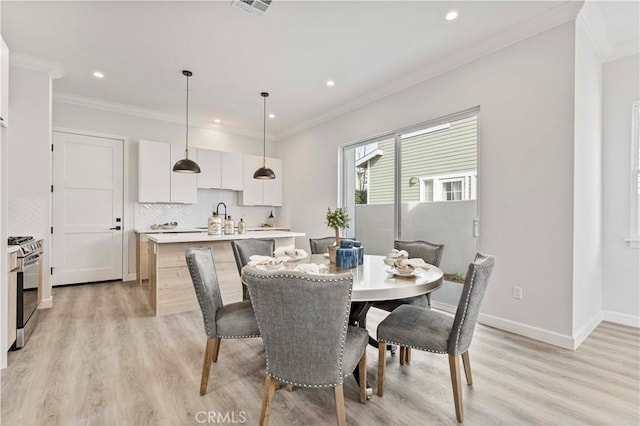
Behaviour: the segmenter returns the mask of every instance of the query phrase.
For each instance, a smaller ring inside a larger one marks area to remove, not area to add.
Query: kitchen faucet
[[[221,202],[219,202],[216,208],[216,214],[219,215],[220,215],[219,209],[221,205],[224,206],[224,218],[227,219],[227,207],[225,203]]]

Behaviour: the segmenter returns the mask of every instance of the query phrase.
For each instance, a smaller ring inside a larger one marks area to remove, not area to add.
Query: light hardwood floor
[[[264,381],[264,353],[260,339],[223,340],[218,361],[212,368],[208,394],[199,397],[200,374],[206,341],[200,311],[151,318],[144,290],[132,282],[97,284],[54,289],[54,308],[41,311],[40,323],[24,350],[9,353],[9,367],[2,372],[1,424],[63,424],[158,425],[201,424],[210,412],[216,422],[258,424]],[[477,326],[470,352],[474,381],[473,387],[462,386],[466,424],[639,425],[639,406],[639,330],[604,322],[575,353],[484,326]],[[410,364],[399,367],[398,356],[388,357],[384,397],[373,396],[365,406],[359,403],[358,387],[352,378],[346,379],[344,387],[347,423],[362,425],[423,425],[456,423],[447,357],[413,350]],[[334,391],[329,388],[321,390],[297,389],[293,392],[279,391],[275,395],[270,424],[335,424]],[[377,350],[368,348],[368,379],[375,388]],[[384,313],[372,309],[369,321],[372,331]]]

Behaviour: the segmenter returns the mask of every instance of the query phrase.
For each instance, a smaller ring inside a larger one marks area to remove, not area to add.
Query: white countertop
[[[137,228],[133,231],[140,234],[148,234],[171,233],[196,233],[200,232],[205,233],[207,232],[207,226],[201,227],[179,227],[172,229],[159,229],[153,230],[150,228]],[[247,227],[247,232],[254,231],[258,231],[262,232],[269,231],[288,231],[290,228],[282,227]]]
[[[7,249],[7,253],[10,254],[14,252],[17,252],[20,248],[20,246],[18,245],[9,245]]]
[[[307,234],[297,232],[275,231],[249,231],[244,234],[223,235],[219,236],[209,235],[205,232],[201,233],[167,233],[149,234],[148,237],[149,240],[160,244],[165,243],[201,242],[214,241],[224,241],[255,238],[268,239],[303,237]]]

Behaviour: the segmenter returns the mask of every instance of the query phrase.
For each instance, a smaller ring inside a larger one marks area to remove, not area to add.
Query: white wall
[[[483,305],[484,319],[498,326],[571,347],[572,321],[573,207],[574,23],[566,23],[477,60],[278,142],[278,157],[283,159],[286,174],[285,193],[292,227],[311,236],[323,236],[329,234],[323,222],[326,208],[337,204],[337,152],[340,145],[460,111],[479,105],[479,185],[480,249],[496,256],[496,265]],[[523,287],[523,301],[511,297],[513,285]]]
[[[185,136],[185,126],[167,122],[80,106],[54,101],[53,106],[53,127],[120,136],[126,138],[125,149],[125,158],[128,164],[125,180],[125,209],[123,223],[125,243],[125,248],[128,252],[124,263],[125,279],[133,279],[135,271],[135,235],[133,231],[136,227],[134,221],[138,187],[137,173],[138,157],[138,140],[144,139],[183,145]],[[242,152],[262,156],[262,140],[250,137],[227,133],[211,129],[192,127],[189,131],[189,147],[206,148],[224,151]],[[267,157],[275,153],[274,143],[267,141],[266,147]],[[210,199],[206,198],[205,203],[210,204]]]
[[[601,237],[602,219],[601,211],[602,185],[602,62],[592,42],[580,15],[576,22],[575,31],[575,114],[574,127],[575,131],[574,150],[574,189],[573,238],[574,244],[573,271],[573,336],[577,336],[576,347],[600,323],[602,308],[602,241]]]
[[[11,121],[10,126],[8,193],[8,235],[32,235],[43,240],[44,255],[42,260],[43,274],[43,290],[41,307],[50,307],[52,302],[50,269],[51,249],[50,229],[51,225],[51,130],[51,92],[52,82],[49,73],[29,70],[11,65],[10,96]]]
[[[631,152],[631,103],[640,100],[640,55],[634,55],[604,64],[603,77],[604,94],[603,113],[603,276],[602,301],[605,318],[638,325],[640,321],[640,250],[631,248],[625,240],[630,237],[630,212],[631,178],[630,162]]]
[[[7,248],[7,225],[8,185],[8,130],[0,128],[0,253],[5,253]],[[7,268],[6,257],[0,259],[0,331],[0,363],[0,369],[7,367],[7,350],[3,331],[7,329],[8,315],[8,291]],[[4,69],[0,81],[1,98],[8,98],[8,75],[4,75]],[[9,123],[9,116],[8,111],[3,111],[2,115],[6,122]],[[5,61],[4,57],[0,54],[0,61]],[[0,35],[0,42],[5,43]],[[0,2],[0,12],[2,8],[2,2]]]

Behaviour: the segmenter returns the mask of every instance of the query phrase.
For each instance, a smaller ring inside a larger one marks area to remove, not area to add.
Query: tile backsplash
[[[146,228],[153,224],[158,224],[170,222],[178,222],[179,227],[207,226],[208,219],[220,201],[226,204],[227,212],[237,224],[242,217],[249,227],[256,227],[265,222],[271,210],[276,218],[276,226],[287,226],[279,216],[281,208],[275,207],[237,206],[237,192],[227,190],[205,189],[198,189],[198,204],[172,204],[156,203],[150,204],[136,203],[135,228]],[[220,212],[225,210],[221,205]]]

